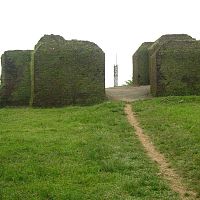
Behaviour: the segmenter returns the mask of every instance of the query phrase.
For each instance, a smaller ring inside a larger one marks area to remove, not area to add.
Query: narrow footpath
[[[159,167],[160,173],[163,177],[165,179],[166,179],[171,189],[179,194],[181,199],[186,200],[193,200],[197,199],[196,194],[196,193],[187,189],[184,185],[180,176],[176,173],[174,169],[172,169],[169,163],[164,156],[164,155],[159,152],[155,147],[148,136],[144,134],[142,129],[135,115],[132,110],[132,108],[130,104],[126,104],[125,111],[128,120],[130,124],[134,127],[136,135],[138,136],[138,138],[144,147],[146,151],[146,152],[151,159],[156,162]]]

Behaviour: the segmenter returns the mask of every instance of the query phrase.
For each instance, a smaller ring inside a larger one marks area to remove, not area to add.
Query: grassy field
[[[164,199],[168,200],[179,199],[169,188],[167,184],[158,175],[158,170],[154,163],[149,160],[139,142],[134,134],[134,131],[127,121],[123,111],[124,104],[107,102],[96,106],[86,107],[75,107],[48,109],[12,108],[0,109],[0,199],[6,200],[25,199],[38,199],[51,200],[55,199],[62,200],[86,200],[93,199],[102,200],[106,199],[111,200]]]
[[[200,198],[200,97],[166,97],[164,98],[157,98],[152,100],[140,101],[133,103],[134,110],[137,114],[143,128],[153,141],[161,152],[164,153],[173,166],[184,179],[186,184],[191,188],[196,191]]]

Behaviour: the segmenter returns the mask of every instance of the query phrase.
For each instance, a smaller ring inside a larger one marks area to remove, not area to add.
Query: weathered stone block
[[[172,41],[168,41],[162,44],[162,46],[155,52],[151,58],[152,62],[151,83],[151,91],[154,96],[182,95],[200,95],[200,41],[185,41],[176,40]]]
[[[0,105],[3,106],[22,106],[29,105],[30,94],[31,88],[30,67],[31,53],[33,51],[27,50],[16,50],[14,51],[6,51],[2,56],[1,60],[2,68],[1,80],[0,99]]]
[[[155,58],[158,50],[160,49],[162,45],[168,41],[178,40],[181,41],[195,41],[195,39],[190,36],[186,34],[167,34],[162,36],[157,40],[148,48],[149,52],[149,75],[151,88],[151,92],[154,96],[155,94],[155,85],[156,79],[155,81],[155,76],[154,76],[156,72],[155,73],[156,65]]]
[[[51,106],[59,106],[75,104],[91,104],[103,101],[105,97],[105,54],[96,44],[86,41],[82,41],[74,40],[68,41],[60,36],[52,35],[46,35],[40,39],[40,40],[36,46],[32,58],[31,66],[32,82],[31,105],[36,106],[48,107]]]
[[[144,42],[134,54],[132,58],[133,62],[133,83],[136,85],[148,85],[150,84],[149,77],[149,57],[148,48],[154,43],[152,42]]]

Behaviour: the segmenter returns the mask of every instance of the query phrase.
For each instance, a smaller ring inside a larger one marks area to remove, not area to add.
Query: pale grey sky
[[[0,35],[0,54],[7,50],[22,49],[32,49],[39,39],[45,34],[58,34],[62,36],[66,39],[71,39],[88,40],[96,43],[102,48],[106,55],[106,87],[113,86],[113,66],[115,63],[115,55],[118,54],[119,74],[119,84],[123,84],[127,80],[132,78],[132,55],[143,42],[151,41],[155,40],[164,34],[181,33],[185,33],[200,40],[200,25],[199,27],[200,14],[199,10],[200,4],[200,0],[0,0],[0,24],[1,28]]]

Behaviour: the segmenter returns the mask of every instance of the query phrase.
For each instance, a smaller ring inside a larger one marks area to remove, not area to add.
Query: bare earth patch
[[[151,97],[150,94],[150,86],[148,85],[146,86],[121,86],[110,88],[106,88],[106,97],[107,95],[108,99],[122,101],[131,102],[140,99],[146,99]]]
[[[167,180],[172,190],[176,192],[180,195],[180,198],[184,200],[189,199],[197,199],[196,194],[195,192],[189,190],[183,185],[181,177],[176,173],[174,169],[172,169],[170,165],[167,161],[163,154],[160,153],[155,147],[148,136],[144,134],[142,129],[139,124],[135,115],[132,111],[132,108],[130,104],[127,104],[125,108],[125,112],[127,115],[128,120],[131,125],[135,128],[138,138],[144,147],[146,151],[150,158],[158,164],[160,171],[161,175]]]

